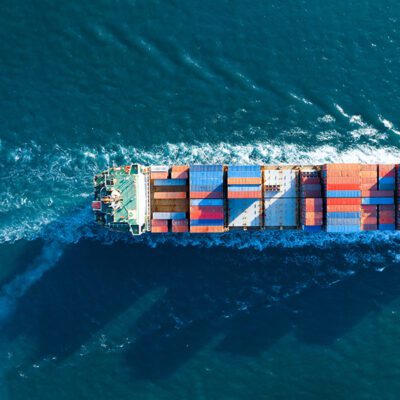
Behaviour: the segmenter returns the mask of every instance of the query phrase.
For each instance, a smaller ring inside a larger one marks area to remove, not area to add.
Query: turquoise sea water
[[[0,399],[398,399],[400,391],[400,303],[399,236],[396,232],[353,235],[307,235],[297,232],[127,238],[105,232],[93,225],[90,207],[92,174],[110,165],[134,161],[146,164],[225,162],[251,163],[398,162],[400,158],[400,4],[394,0],[380,1],[172,1],[58,2],[14,1],[0,4],[0,179],[2,191],[0,222]]]

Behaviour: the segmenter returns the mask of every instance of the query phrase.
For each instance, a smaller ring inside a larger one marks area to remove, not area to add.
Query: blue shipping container
[[[394,198],[390,197],[386,198],[387,197],[378,197],[374,198],[362,198],[362,204],[365,205],[377,205],[394,204]]]
[[[378,230],[379,229],[381,231],[394,231],[395,229],[395,224],[379,224]]]
[[[351,225],[355,225],[360,223],[360,219],[358,218],[329,218],[328,216],[326,220],[328,226],[329,225],[341,225],[346,226]]]
[[[261,191],[261,185],[228,185],[228,191],[242,192],[255,191]]]
[[[360,218],[361,216],[361,212],[327,212],[327,217],[332,218]]]
[[[328,190],[330,191],[326,191],[326,197],[335,198],[354,198],[361,197],[361,191],[355,190]]]
[[[360,232],[360,226],[358,225],[348,225],[344,226],[336,225],[329,225],[331,226],[326,226],[326,232],[339,233],[347,233]]]
[[[306,232],[320,232],[322,230],[322,226],[305,225],[302,225],[302,230]]]
[[[157,186],[184,186],[187,184],[187,180],[185,179],[155,179],[154,181],[154,185]]]
[[[224,221],[223,219],[203,220],[194,219],[190,219],[190,225],[195,226],[222,226],[224,225]]]
[[[162,219],[162,220],[165,219],[169,220],[170,219],[186,219],[186,213],[184,212],[153,212],[153,219],[159,220]]]
[[[223,199],[191,199],[190,201],[190,205],[193,206],[223,206]]]

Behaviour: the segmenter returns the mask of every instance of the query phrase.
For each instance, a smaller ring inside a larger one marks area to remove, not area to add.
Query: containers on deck
[[[228,214],[228,225],[230,228],[241,227],[257,227],[261,226],[261,214],[262,182],[261,166],[240,166],[228,165],[227,180]]]
[[[298,188],[297,181],[298,171],[293,169],[283,169],[269,168],[267,167],[264,171],[264,227],[278,227],[282,228],[297,227],[297,204]]]
[[[230,228],[294,228],[300,226],[303,230],[313,232],[319,231],[325,224],[327,232],[356,232],[362,230],[394,230],[400,223],[397,219],[400,214],[400,204],[395,204],[396,199],[400,198],[400,192],[396,185],[400,172],[397,165],[325,164],[320,172],[317,167],[285,168],[231,165],[226,167],[219,165],[167,166],[150,166],[151,216],[151,231],[159,233],[170,232],[196,232],[200,233],[223,232],[226,226]],[[96,201],[91,205],[95,211],[101,208],[101,203]]]
[[[321,179],[318,171],[314,169],[302,169],[300,172],[300,211],[301,209],[300,220],[301,226],[304,231],[316,232],[321,230],[323,223],[323,214],[322,191]]]
[[[324,164],[322,170],[322,177],[324,185],[324,190],[326,201],[326,232],[342,232],[344,233],[360,231],[361,209],[361,178],[360,174],[361,168],[360,164]],[[329,200],[335,200],[333,203]],[[354,206],[352,207],[343,207],[345,206]]]
[[[188,196],[188,166],[155,166],[150,166],[150,180],[151,202],[152,216],[151,231],[157,233],[161,233],[170,231],[175,232],[187,232],[188,228],[187,218],[189,209]],[[160,226],[154,221],[166,221],[165,225]],[[177,221],[187,221],[185,222],[179,222],[177,226]]]
[[[224,195],[223,190],[223,165],[194,165],[190,167],[189,175],[190,177],[190,232],[199,233],[220,232],[224,232],[224,204],[223,199]]]

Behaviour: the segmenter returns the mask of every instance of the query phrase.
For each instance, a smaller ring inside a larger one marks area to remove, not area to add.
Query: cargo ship
[[[313,165],[165,165],[143,166],[139,164],[108,168],[94,177],[94,198],[92,206],[96,221],[106,228],[138,235],[148,232],[155,233],[221,233],[234,230],[248,230],[297,229],[309,232],[323,231],[345,233],[380,230],[393,231],[400,226],[398,198],[399,190],[399,164],[335,164]]]

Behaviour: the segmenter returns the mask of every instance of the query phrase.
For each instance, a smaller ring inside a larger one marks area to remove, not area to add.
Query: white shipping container
[[[252,227],[261,226],[261,201],[253,199],[228,199],[228,227]]]
[[[154,166],[150,166],[150,171],[153,172],[168,172],[169,170],[169,166],[157,165],[152,165]]]
[[[298,174],[297,170],[290,169],[284,170],[268,169],[264,171],[264,184],[267,186],[276,186],[278,187],[277,191],[265,191],[265,198],[286,198],[297,197],[298,188],[297,186],[298,180],[297,178]]]
[[[282,226],[285,227],[292,227],[297,226],[297,198],[271,198],[269,199],[265,199],[264,205],[265,207],[264,215],[265,219],[265,226],[268,227]]]

